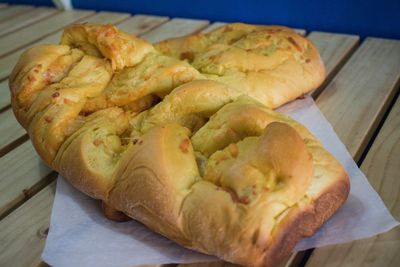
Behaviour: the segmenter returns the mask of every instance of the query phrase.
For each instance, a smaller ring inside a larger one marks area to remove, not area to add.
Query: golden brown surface
[[[306,93],[312,88],[317,88],[325,78],[325,70],[317,50],[312,43],[289,28],[278,26],[259,26],[236,23],[227,25],[205,34],[201,33],[189,36],[162,41],[155,47],[164,54],[180,59],[185,59],[209,79],[222,82],[254,98],[269,108],[276,108]]]
[[[312,234],[346,199],[349,188],[347,175],[342,167],[305,128],[288,117],[268,109],[265,105],[269,107],[287,102],[312,89],[322,81],[323,69],[317,52],[309,42],[286,28],[254,26],[235,24],[212,32],[206,41],[212,38],[212,44],[196,43],[192,65],[155,50],[142,40],[119,31],[113,26],[73,25],[64,32],[61,45],[49,45],[31,49],[23,54],[10,79],[13,109],[18,119],[27,130],[37,151],[46,162],[84,193],[104,201],[107,213],[113,218],[115,210],[120,211],[184,246],[216,256],[228,261],[251,266],[271,266],[288,254],[299,239]],[[235,86],[223,79],[240,75],[251,76],[252,71],[263,74],[253,81],[261,82],[255,87],[247,87],[249,79],[235,81]],[[213,79],[202,66],[203,62],[212,69],[226,69],[216,75],[222,79]],[[209,62],[208,53],[213,53],[216,46],[221,60]],[[312,72],[315,76],[298,76],[297,68]],[[249,50],[245,61],[242,54],[246,46]],[[302,63],[314,66],[315,70],[309,69]],[[272,37],[267,34],[280,34]]]

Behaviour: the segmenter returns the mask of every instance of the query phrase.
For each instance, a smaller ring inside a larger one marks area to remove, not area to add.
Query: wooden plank
[[[2,81],[4,82],[0,82],[0,111],[2,110],[6,107],[10,105],[10,93],[8,85],[8,81]]]
[[[17,122],[11,109],[8,109],[0,114],[0,134],[1,132],[0,139],[0,156],[1,156],[6,152],[7,148],[11,143],[15,143],[17,140],[22,138],[26,133],[25,129],[21,127],[19,123]]]
[[[215,22],[213,23],[201,31],[204,33],[207,33],[212,31],[227,24],[228,23],[220,22]]]
[[[140,15],[136,15],[129,19],[119,24],[118,23],[118,28],[126,32],[128,32],[136,35],[140,35],[153,29],[163,23],[167,21],[168,21],[168,17],[154,16],[142,15],[138,14]]]
[[[361,46],[316,100],[317,104],[333,126],[336,132],[356,161],[358,160],[393,96],[397,89],[400,79],[400,41],[372,38],[367,38]]]
[[[307,32],[305,31],[307,30],[303,29],[293,28],[294,31],[300,35],[305,36]]]
[[[55,184],[54,181],[51,185],[46,187],[16,210],[0,222],[0,252],[0,266],[34,266],[40,263],[40,255],[45,243],[45,239],[47,235],[50,218],[51,209],[55,191]]]
[[[81,20],[79,20],[79,23],[102,24],[116,24],[121,22],[124,21],[130,17],[130,13],[125,13],[113,12],[101,11],[103,12],[99,12],[92,16],[84,18]],[[53,41],[53,39],[49,39],[45,38],[44,39],[38,42],[38,44],[42,44],[44,40],[44,42]],[[61,29],[61,30],[56,33],[58,33],[58,37],[56,43],[58,43],[60,39],[63,29]]]
[[[208,25],[208,21],[204,20],[196,20],[188,19],[174,18],[151,31],[140,36],[150,42],[155,43],[169,38],[185,36],[185,35],[192,34],[199,31]]]
[[[396,219],[400,221],[400,178],[399,180],[400,166],[399,162],[400,156],[400,97],[396,102],[361,166],[361,170],[365,173],[374,189],[379,193],[388,208]],[[370,238],[340,245],[329,246],[317,249],[312,254],[306,266],[309,267],[326,266],[331,267],[338,266],[384,266],[393,267],[398,266],[400,259],[400,227],[397,227],[389,232]]]
[[[66,25],[70,23],[84,18],[93,14],[93,11],[73,10],[75,11],[65,11],[45,19],[39,22],[23,28],[15,32],[9,34],[1,39],[0,44],[0,56],[7,54],[14,51],[39,39],[60,29]]]
[[[9,7],[4,9],[0,9],[0,21],[3,21],[17,15],[33,10],[34,8],[33,6],[25,5],[12,5],[14,6],[9,6]]]
[[[43,163],[37,155],[30,141],[28,141],[1,157],[0,162],[0,220],[7,213],[17,205],[28,198],[35,193],[42,187],[49,183],[49,179],[44,179],[53,171]]]
[[[117,24],[128,19],[130,17],[129,13],[122,13],[112,12],[102,11],[104,12],[99,12],[91,16],[82,18],[72,23],[81,23],[100,24]],[[3,61],[6,57],[0,59],[0,66],[2,67],[6,64],[11,64],[15,65],[17,62],[20,56],[26,49],[43,44],[55,44],[59,43],[63,32],[63,28],[47,36],[42,38],[26,47],[23,48],[12,54],[11,60],[7,56],[7,61]],[[73,22],[64,25],[64,27],[71,23]],[[11,72],[12,68],[8,71]]]
[[[23,13],[17,16],[14,16],[6,20],[1,21],[0,24],[0,36],[4,36],[6,34],[17,30],[27,25],[30,25],[40,20],[60,12],[60,11],[54,8],[53,8],[42,7],[31,10],[30,12]]]
[[[326,68],[327,75],[326,82],[321,86],[317,89],[312,92],[313,97],[317,97],[322,91],[322,90],[344,64],[357,47],[359,42],[359,36],[355,35],[341,34],[328,33],[322,32],[311,32],[307,37],[313,42],[319,51]]]

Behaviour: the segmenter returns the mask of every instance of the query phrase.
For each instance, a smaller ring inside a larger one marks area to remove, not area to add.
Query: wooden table
[[[139,35],[152,42],[202,31],[208,31],[222,24],[199,20],[118,13],[77,10],[64,12],[51,8],[0,4],[0,220],[0,266],[30,266],[45,265],[40,258],[48,230],[51,209],[54,197],[56,173],[45,166],[37,156],[24,129],[17,123],[10,108],[10,98],[7,78],[20,55],[26,48],[44,43],[58,43],[64,25],[80,22],[117,24],[122,30]],[[399,96],[400,73],[400,41],[369,37],[362,41],[358,36],[332,33],[298,30],[300,34],[304,34],[316,44],[326,65],[328,75],[325,83],[312,93],[317,104],[371,183],[396,218],[400,220],[400,102]],[[400,266],[400,227],[389,232],[369,239],[338,245],[330,246],[291,255],[281,266]],[[197,264],[192,266],[222,266],[227,264],[219,262],[210,264]]]

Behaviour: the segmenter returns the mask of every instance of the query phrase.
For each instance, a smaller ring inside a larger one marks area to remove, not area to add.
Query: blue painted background
[[[278,1],[246,0],[199,0],[195,1],[185,0],[109,0],[105,1],[87,0],[72,0],[74,8],[101,10],[120,11],[134,13],[139,13],[161,15],[172,17],[181,17],[205,19],[212,21],[224,21],[231,22],[236,21],[265,24],[280,24],[310,30],[316,30],[357,34],[363,37],[371,36],[400,39],[400,0],[333,0],[329,1],[315,0],[302,0],[296,1],[284,0]],[[52,5],[51,0],[8,0],[9,3],[26,3],[40,5]]]

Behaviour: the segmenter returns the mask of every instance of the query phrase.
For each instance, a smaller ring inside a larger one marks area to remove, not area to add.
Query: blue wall
[[[251,23],[280,24],[311,30],[316,30],[357,34],[363,36],[373,36],[400,39],[400,0],[333,0],[329,1],[309,0],[292,1],[288,0],[274,1],[250,0],[204,0],[200,1],[180,0],[114,0],[110,1],[82,0],[72,0],[75,8],[102,10],[123,11],[133,13],[138,13],[162,15],[173,17],[183,17],[207,19],[213,21],[238,21]],[[47,4],[52,5],[50,0],[10,0],[6,2]]]
[[[51,0],[4,0],[6,1],[0,0],[0,2],[2,2],[12,4],[23,4],[38,5],[53,6],[53,4]]]

